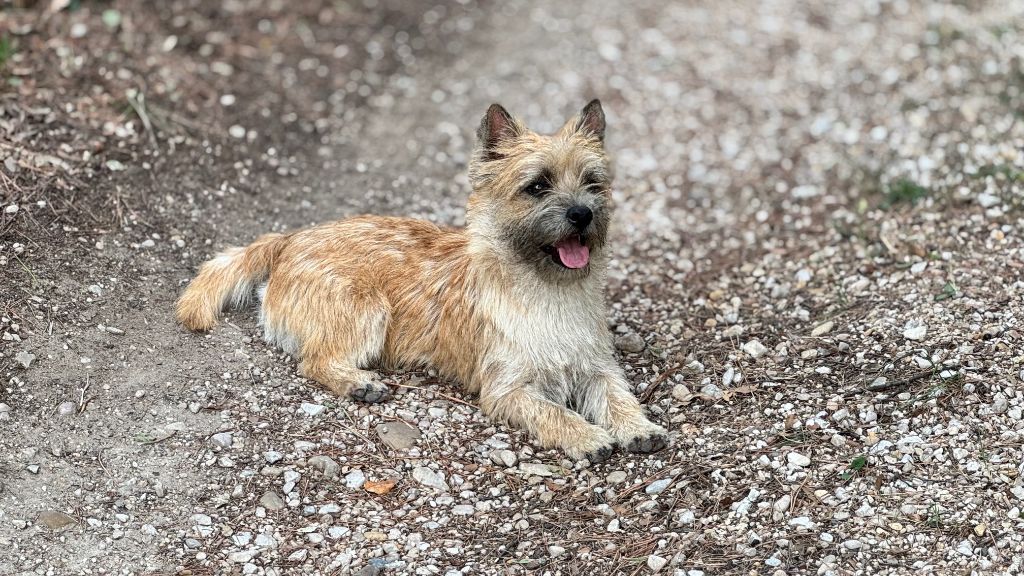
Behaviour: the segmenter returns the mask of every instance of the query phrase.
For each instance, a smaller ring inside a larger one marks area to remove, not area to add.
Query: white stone
[[[647,560],[647,564],[648,568],[654,572],[658,572],[668,564],[668,559],[657,555],[652,554],[648,556]]]
[[[787,456],[787,460],[791,466],[803,468],[810,465],[812,460],[808,457],[803,455],[796,452],[790,452]]]
[[[361,470],[357,469],[348,473],[344,478],[345,486],[351,489],[358,489],[362,487],[367,479]]]
[[[751,340],[742,346],[743,351],[753,358],[759,358],[768,350],[759,340]]]

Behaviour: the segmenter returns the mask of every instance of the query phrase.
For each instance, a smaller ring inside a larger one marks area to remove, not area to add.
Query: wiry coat
[[[482,409],[490,416],[525,428],[545,447],[558,446],[573,458],[605,459],[616,442],[632,450],[652,451],[665,445],[664,430],[647,420],[615,361],[605,317],[604,297],[607,257],[604,247],[610,215],[610,173],[603,147],[604,117],[596,101],[552,137],[531,133],[499,107],[493,105],[483,120],[469,174],[473,185],[465,229],[445,228],[412,219],[363,216],[287,234],[267,234],[248,247],[230,249],[205,264],[178,303],[178,319],[190,330],[208,330],[224,306],[241,304],[255,291],[260,295],[260,315],[267,339],[301,359],[301,373],[336,392],[369,401],[384,399],[388,390],[369,369],[430,366],[479,395]],[[585,268],[570,269],[561,263],[552,247],[575,234],[591,255]],[[594,219],[582,229],[565,222],[566,206],[587,206]],[[523,185],[543,181],[543,196],[522,194]]]

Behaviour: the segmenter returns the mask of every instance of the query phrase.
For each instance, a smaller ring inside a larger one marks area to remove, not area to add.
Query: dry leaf
[[[397,483],[397,478],[389,478],[381,481],[366,481],[363,486],[366,491],[376,494],[381,495],[389,493]]]

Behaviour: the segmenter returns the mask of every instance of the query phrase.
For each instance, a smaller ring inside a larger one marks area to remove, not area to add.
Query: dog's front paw
[[[665,430],[659,428],[658,430],[638,435],[629,440],[625,447],[627,451],[635,453],[650,453],[659,451],[665,448],[668,444],[668,439]]]
[[[607,460],[614,453],[615,439],[608,432],[601,428],[596,426],[592,426],[588,435],[574,446],[569,446],[565,447],[565,451],[570,458],[577,461],[587,459],[592,465]]]
[[[349,394],[354,400],[367,403],[378,403],[383,401],[390,397],[390,390],[386,385],[379,382],[367,382],[360,383],[352,387]]]
[[[606,446],[603,446],[585,455],[586,459],[592,464],[596,464],[607,460],[613,452],[614,448],[611,444]]]

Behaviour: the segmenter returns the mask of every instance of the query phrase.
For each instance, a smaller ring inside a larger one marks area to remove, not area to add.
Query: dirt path
[[[15,49],[3,65],[0,251],[0,375],[0,574],[170,573],[643,574],[998,572],[1021,566],[1022,297],[1020,228],[1024,178],[1019,5],[991,2],[930,6],[719,2],[702,5],[525,2],[448,4],[275,2],[206,4],[176,0],[152,9],[131,1],[3,13],[0,29]],[[171,320],[173,301],[198,264],[223,247],[248,242],[257,235],[366,212],[461,223],[473,130],[487,104],[498,100],[536,129],[552,130],[594,94],[605,102],[618,173],[619,224],[609,297],[622,360],[653,417],[672,429],[672,448],[648,457],[618,454],[600,467],[574,467],[557,453],[538,451],[520,434],[486,422],[457,389],[426,374],[394,374],[395,400],[369,408],[332,398],[296,376],[292,360],[262,343],[251,311],[237,311],[207,337],[183,333]]]

